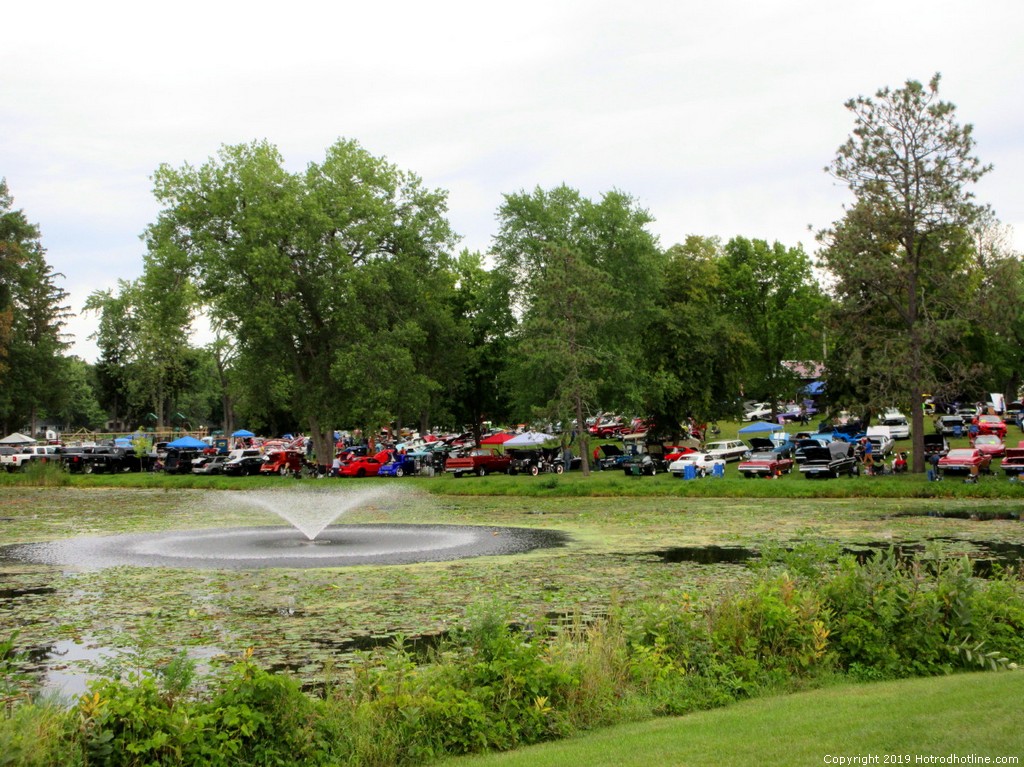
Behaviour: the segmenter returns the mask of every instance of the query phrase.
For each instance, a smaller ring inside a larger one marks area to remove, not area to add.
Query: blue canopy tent
[[[167,448],[202,449],[207,447],[207,444],[191,436],[185,436],[167,444]]]
[[[809,396],[818,396],[824,393],[825,387],[826,385],[824,381],[815,381],[806,385],[803,390],[804,393]]]
[[[244,429],[240,429],[232,433],[231,437],[242,438],[250,438],[255,436],[253,432]]]
[[[764,421],[756,421],[738,430],[739,435],[749,435],[775,432],[783,429],[783,426],[776,423],[771,423]]]

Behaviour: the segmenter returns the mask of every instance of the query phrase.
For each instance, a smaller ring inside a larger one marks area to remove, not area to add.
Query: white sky
[[[813,233],[841,217],[846,194],[823,170],[853,127],[846,99],[942,72],[941,97],[957,105],[959,121],[974,124],[978,157],[996,167],[975,190],[1013,230],[1016,248],[1024,246],[1024,98],[1024,4],[1017,0],[862,0],[858,3],[659,0],[634,2],[526,0],[516,3],[460,2],[234,2],[185,0],[171,4],[37,0],[6,8],[0,53],[0,169],[19,208],[41,229],[50,264],[63,275],[76,313],[91,292],[140,275],[143,249],[139,236],[156,215],[149,177],[160,163],[200,165],[222,145],[269,139],[296,170],[323,158],[325,148],[343,136],[449,192],[450,219],[470,249],[487,251],[503,194],[566,183],[595,198],[614,187],[632,195],[657,219],[653,228],[665,248],[692,234],[760,238],[815,250]],[[76,354],[95,360],[94,316],[71,322]]]

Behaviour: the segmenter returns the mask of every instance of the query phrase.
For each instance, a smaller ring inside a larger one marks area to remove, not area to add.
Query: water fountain
[[[261,526],[205,529],[73,538],[68,540],[0,547],[0,557],[86,569],[95,569],[125,565],[211,569],[314,568],[443,561],[485,555],[517,554],[539,548],[563,545],[567,538],[561,533],[536,529],[455,525],[389,524],[333,525],[341,515],[359,508],[380,512],[429,502],[428,497],[396,486],[346,487],[333,484],[313,489],[295,488],[237,493],[219,492],[203,497],[203,508],[214,511],[254,509],[263,518],[268,511],[289,522],[290,526]]]

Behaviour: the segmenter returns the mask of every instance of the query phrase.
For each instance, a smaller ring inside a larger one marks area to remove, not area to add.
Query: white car
[[[885,426],[874,426],[868,428],[866,432],[867,439],[872,443],[872,453],[873,457],[884,457],[890,454],[894,448],[894,441],[891,431],[891,427]]]
[[[738,461],[745,457],[750,451],[750,446],[741,440],[723,440],[706,443],[703,448],[703,452],[726,461]]]
[[[669,464],[668,471],[676,477],[682,477],[687,466],[693,466],[698,475],[702,475],[712,474],[716,466],[720,466],[722,471],[724,471],[726,462],[722,459],[714,456],[705,452],[694,452],[686,455]]]
[[[768,418],[772,415],[772,408],[770,403],[760,402],[762,403],[753,403],[744,413],[743,417],[744,421],[753,421],[762,420]]]
[[[901,411],[891,408],[884,411],[879,417],[879,423],[884,426],[888,426],[890,435],[894,439],[910,439],[910,426],[907,418]]]

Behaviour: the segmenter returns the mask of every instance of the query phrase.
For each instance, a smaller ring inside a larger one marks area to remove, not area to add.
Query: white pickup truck
[[[0,455],[0,465],[9,472],[13,472],[21,468],[26,464],[32,461],[58,461],[60,450],[58,446],[52,445],[34,445],[36,446],[19,447],[15,453],[7,455]]]

